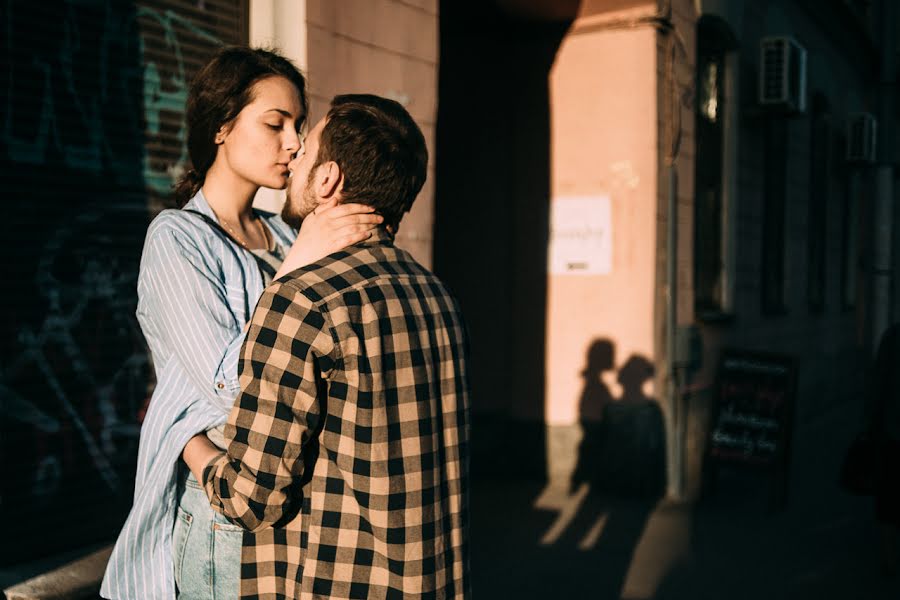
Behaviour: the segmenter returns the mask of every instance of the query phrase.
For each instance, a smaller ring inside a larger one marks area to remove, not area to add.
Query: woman
[[[300,147],[299,131],[308,114],[304,78],[289,61],[269,51],[235,47],[222,49],[199,73],[192,85],[187,103],[188,149],[193,167],[175,189],[182,210],[165,210],[151,223],[145,241],[138,284],[138,318],[151,351],[157,382],[141,431],[134,505],[114,548],[100,594],[110,599],[234,598],[238,595],[242,532],[210,509],[204,492],[179,464],[180,453],[191,436],[203,431],[221,444],[221,430],[239,389],[237,364],[246,324],[265,285],[273,279],[366,237],[382,218],[363,205],[327,206],[305,220],[298,236],[280,217],[251,208],[258,187],[285,188],[289,179],[288,163]]]

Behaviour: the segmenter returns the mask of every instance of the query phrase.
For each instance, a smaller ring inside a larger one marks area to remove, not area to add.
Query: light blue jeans
[[[180,471],[179,499],[173,535],[174,571],[179,600],[236,600],[239,595],[240,566],[243,530],[227,521],[224,517],[212,510],[205,492],[186,468],[182,467]]]

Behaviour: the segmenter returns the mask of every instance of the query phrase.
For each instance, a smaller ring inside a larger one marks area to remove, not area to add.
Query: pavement
[[[871,499],[849,496],[836,485],[839,467],[859,421],[839,407],[796,430],[787,502],[781,510],[771,511],[768,478],[762,473],[730,468],[721,472],[715,494],[691,504],[623,498],[591,491],[585,483],[573,490],[564,485],[517,481],[474,481],[472,498],[472,556],[474,595],[478,598],[537,598],[651,600],[759,600],[900,599],[900,577],[883,575],[879,558],[879,534],[873,515]]]
[[[855,432],[857,419],[848,417],[845,410],[835,410],[799,427],[795,434],[789,493],[785,508],[771,512],[765,475],[737,469],[723,470],[715,494],[691,504],[618,497],[592,491],[587,483],[570,490],[568,485],[524,480],[475,479],[472,483],[472,531],[471,544],[474,597],[487,599],[518,598],[657,600],[770,600],[839,599],[900,600],[900,577],[883,575],[878,554],[878,536],[870,499],[850,496],[838,488],[836,481],[841,459]],[[77,551],[68,555],[0,569],[0,589],[80,556]]]

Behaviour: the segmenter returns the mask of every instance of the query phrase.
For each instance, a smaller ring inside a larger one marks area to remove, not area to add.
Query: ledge
[[[97,596],[108,560],[113,546],[108,546],[63,566],[10,587],[4,590],[7,600],[75,600]]]

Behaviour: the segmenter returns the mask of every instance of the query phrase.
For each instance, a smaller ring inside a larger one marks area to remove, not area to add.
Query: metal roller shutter
[[[191,78],[220,44],[247,43],[248,0],[143,1],[101,0],[13,0],[0,6],[6,42],[0,51],[5,95],[0,105],[0,161],[4,215],[0,222],[0,261],[3,265],[0,300],[0,510],[5,529],[0,564],[9,564],[114,537],[131,504],[140,421],[153,385],[152,367],[135,316],[135,283],[145,229],[153,216],[170,203],[170,189],[186,159],[183,107]]]

